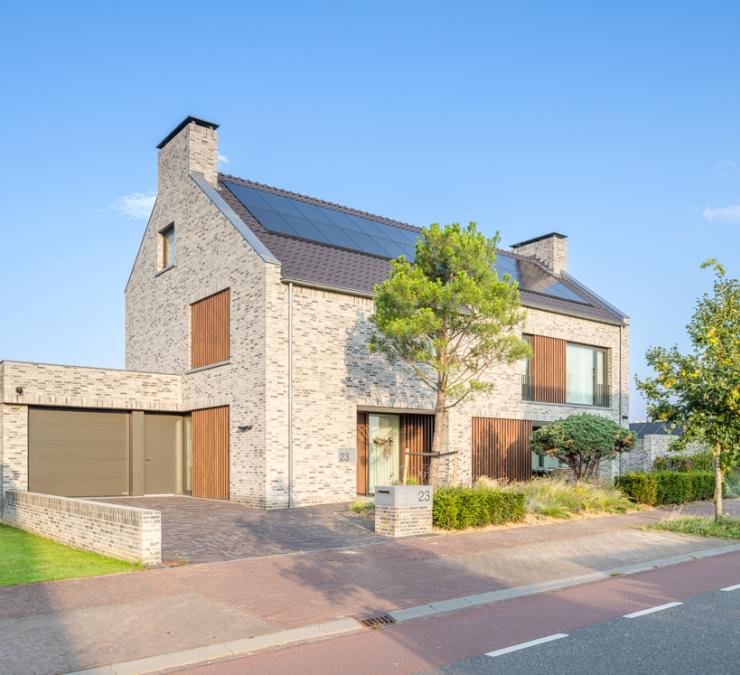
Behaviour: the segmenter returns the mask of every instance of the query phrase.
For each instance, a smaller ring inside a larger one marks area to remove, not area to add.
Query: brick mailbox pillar
[[[431,486],[423,485],[400,485],[396,486],[377,486],[375,492],[375,532],[380,535],[394,537],[404,537],[431,533],[432,527],[433,490]]]

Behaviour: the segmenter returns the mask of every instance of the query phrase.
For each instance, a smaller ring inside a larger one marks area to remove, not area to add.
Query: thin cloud
[[[127,217],[139,220],[148,218],[152,210],[156,197],[156,192],[136,192],[118,198],[114,203],[112,208]]]
[[[230,163],[228,157],[224,155],[219,153],[218,156],[218,162],[225,164],[226,164]]]
[[[705,221],[710,222],[740,223],[740,204],[723,207],[706,207],[703,212],[703,217]]]

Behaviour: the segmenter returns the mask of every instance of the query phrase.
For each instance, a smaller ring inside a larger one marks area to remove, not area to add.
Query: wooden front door
[[[532,471],[531,452],[529,446],[532,430],[532,422],[524,420],[473,417],[472,422],[472,443],[473,479],[475,480],[481,476],[519,481],[531,479]]]
[[[192,416],[192,497],[228,500],[230,495],[229,486],[229,447],[230,431],[228,406],[218,407],[193,411]]]

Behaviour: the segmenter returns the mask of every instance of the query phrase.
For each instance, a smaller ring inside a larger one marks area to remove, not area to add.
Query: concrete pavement
[[[97,578],[63,581],[0,590],[0,673],[67,672],[295,629],[530,584],[567,578],[728,545],[727,541],[693,537],[638,529],[662,514],[651,512],[630,515],[415,539],[151,571]]]

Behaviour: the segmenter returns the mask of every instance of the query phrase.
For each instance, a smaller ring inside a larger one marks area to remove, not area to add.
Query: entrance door
[[[148,414],[144,416],[145,443],[144,457],[145,461],[144,474],[144,488],[146,494],[172,494],[180,492],[178,467],[180,463],[182,417],[178,415],[156,414]]]
[[[368,494],[374,494],[377,485],[390,485],[400,480],[400,416],[392,414],[371,414],[368,417]]]
[[[192,497],[229,500],[229,406],[197,410],[192,412]]]

